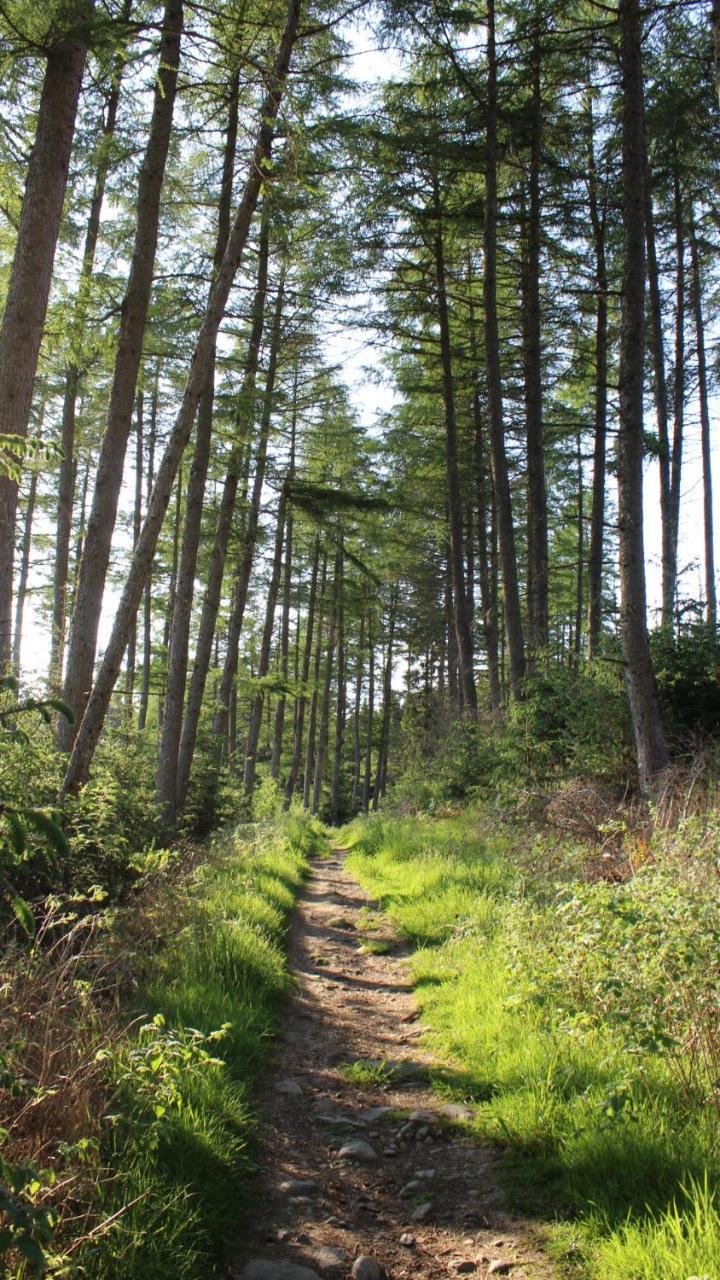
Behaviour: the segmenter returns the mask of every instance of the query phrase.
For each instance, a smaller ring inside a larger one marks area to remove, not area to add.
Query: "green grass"
[[[673,870],[652,870],[627,886],[569,884],[560,876],[556,885],[535,890],[504,838],[480,839],[472,813],[448,820],[378,818],[352,825],[346,833],[351,869],[414,946],[413,974],[430,1044],[445,1064],[436,1074],[436,1088],[459,1101],[476,1102],[476,1132],[504,1146],[508,1190],[515,1202],[545,1220],[565,1219],[552,1238],[555,1252],[580,1259],[584,1274],[600,1280],[686,1279],[692,1275],[718,1277],[718,1215],[714,1198],[719,1176],[716,1109],[695,1102],[674,1064],[669,1028],[678,1032],[681,994],[693,978],[699,985],[717,958],[716,934]]]
[[[138,997],[136,1010],[141,1025],[134,1038],[120,1050],[113,1068],[117,1082],[117,1117],[108,1155],[114,1173],[104,1210],[108,1217],[127,1206],[110,1228],[85,1246],[80,1258],[82,1273],[104,1280],[201,1280],[219,1260],[250,1198],[255,1127],[252,1091],[269,1057],[280,999],[290,985],[284,952],[287,915],[306,872],[308,855],[320,845],[319,827],[309,820],[290,818],[282,826],[262,828],[250,841],[247,827],[224,839],[187,887],[193,901],[152,968],[152,977]]]

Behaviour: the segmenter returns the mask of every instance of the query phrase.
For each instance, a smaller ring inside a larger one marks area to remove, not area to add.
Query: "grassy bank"
[[[92,949],[69,948],[82,959],[69,968],[69,987],[84,986],[80,1002],[65,1007],[76,1049],[72,1060],[58,1058],[66,1077],[33,1085],[44,1132],[35,1135],[42,1162],[22,1188],[22,1204],[34,1215],[6,1257],[10,1275],[36,1275],[37,1245],[43,1246],[49,1274],[111,1280],[206,1280],[236,1232],[252,1196],[255,1085],[270,1056],[279,1002],[289,983],[285,957],[286,920],[312,855],[322,840],[319,826],[307,817],[291,817],[279,822],[246,827],[217,839],[191,872],[170,883],[160,880],[139,908],[107,914],[100,929],[108,938]],[[17,1047],[16,1069],[31,1061],[31,1041]],[[47,1093],[56,1084],[62,1104],[47,1115]],[[37,960],[56,996],[58,982],[46,960]],[[15,1168],[20,1154],[18,1125],[13,1126]],[[51,1049],[62,1033],[58,1027],[47,1042]]]
[[[720,1220],[713,1195],[720,1175],[717,1135],[720,1055],[716,841],[707,823],[693,825],[647,853],[635,875],[623,883],[609,883],[584,850],[526,832],[482,834],[482,817],[471,812],[447,820],[378,818],[352,825],[346,833],[353,871],[415,947],[413,974],[433,1045],[449,1066],[437,1076],[436,1088],[476,1103],[476,1129],[505,1148],[508,1185],[514,1200],[551,1224],[550,1247],[593,1280],[687,1280],[689,1275],[720,1276]]]

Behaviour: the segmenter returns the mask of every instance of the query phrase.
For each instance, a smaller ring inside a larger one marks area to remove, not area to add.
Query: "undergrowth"
[[[8,1277],[34,1276],[43,1263],[54,1277],[92,1276],[98,1280],[200,1280],[219,1259],[228,1240],[236,1231],[253,1164],[253,1086],[267,1060],[279,999],[289,983],[284,954],[286,918],[322,831],[310,817],[292,814],[281,822],[245,826],[217,840],[194,867],[180,877],[154,875],[144,898],[131,908],[86,912],[84,902],[58,904],[42,926],[32,949],[6,950],[0,1029],[6,1049],[0,1086],[0,1125],[4,1126],[3,1179],[10,1188],[10,1200],[0,1203],[7,1231],[0,1243]]]
[[[602,856],[550,836],[490,827],[476,811],[442,819],[377,817],[352,825],[345,834],[354,872],[416,949],[413,961],[414,980],[433,1046],[448,1064],[436,1073],[436,1089],[476,1105],[476,1130],[504,1148],[509,1191],[517,1202],[546,1221],[563,1220],[550,1233],[551,1248],[595,1280],[687,1280],[688,1275],[718,1275],[720,1216],[715,1198],[720,1171],[717,1134],[720,1111],[720,946],[715,853],[720,823],[717,814],[690,817],[672,831],[658,829],[636,857],[635,873],[615,882]]]

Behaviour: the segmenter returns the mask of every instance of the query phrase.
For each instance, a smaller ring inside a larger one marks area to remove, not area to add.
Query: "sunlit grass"
[[[617,1027],[574,1006],[572,985],[548,965],[559,930],[578,927],[559,918],[545,886],[542,901],[529,896],[502,843],[480,840],[467,813],[458,820],[390,820],[380,817],[347,831],[351,868],[408,940],[416,945],[411,967],[430,1045],[446,1065],[438,1074],[438,1089],[458,1100],[474,1103],[476,1132],[504,1147],[508,1192],[524,1208],[550,1220],[567,1215],[568,1228],[557,1230],[556,1250],[571,1235],[576,1265],[578,1246],[592,1280],[685,1280],[692,1275],[718,1277],[718,1218],[710,1190],[718,1176],[716,1112],[689,1104],[662,1052],[631,1054]],[[612,976],[614,958],[609,944],[606,967]],[[588,941],[578,934],[579,955]],[[684,1198],[682,1186],[697,1188]]]

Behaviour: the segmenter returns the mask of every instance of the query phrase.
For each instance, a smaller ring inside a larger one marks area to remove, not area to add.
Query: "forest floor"
[[[259,1099],[264,1126],[253,1220],[245,1225],[243,1251],[229,1272],[240,1280],[304,1280],[353,1274],[360,1280],[443,1277],[509,1275],[516,1280],[548,1280],[557,1273],[542,1251],[539,1228],[530,1220],[512,1216],[505,1207],[496,1151],[479,1143],[462,1125],[470,1109],[443,1101],[428,1087],[427,1072],[438,1063],[422,1050],[423,1032],[408,975],[407,949],[346,869],[344,850],[338,849],[317,860],[297,906],[290,941],[290,964],[297,983],[286,1010],[274,1068]]]

